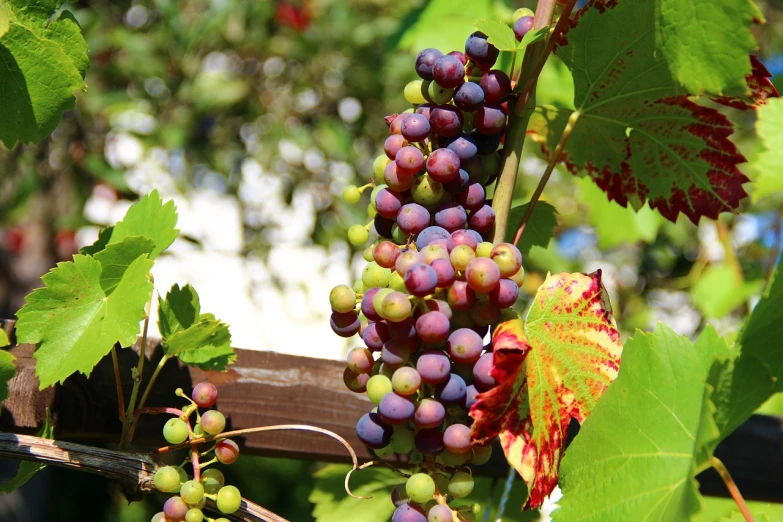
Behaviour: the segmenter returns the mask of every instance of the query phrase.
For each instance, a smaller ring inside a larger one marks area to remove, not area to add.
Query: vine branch
[[[726,467],[718,458],[713,456],[710,459],[709,463],[718,473],[727,487],[733,499],[739,508],[746,522],[755,522],[754,518],[746,504],[740,492]]]

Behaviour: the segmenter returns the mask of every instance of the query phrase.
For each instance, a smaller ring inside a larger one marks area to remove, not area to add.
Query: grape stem
[[[112,346],[111,353],[114,372],[117,389],[118,408],[119,418],[124,424],[126,419],[125,410],[125,403],[120,370],[116,348],[116,344]]]
[[[754,518],[746,504],[740,492],[732,478],[728,470],[722,462],[716,457],[712,456],[709,462],[712,467],[716,470],[726,485],[733,499],[739,508],[746,522],[755,522]]]
[[[164,354],[155,369],[146,386],[137,408],[143,408],[147,400],[153,386],[160,372],[171,357],[168,355]],[[133,438],[137,424],[137,419],[134,419],[131,425],[130,430],[129,441]]]
[[[138,417],[143,414],[162,414],[166,413],[174,415],[178,417],[182,417],[185,413],[181,410],[176,408],[168,407],[152,407],[140,408],[142,407],[135,409],[134,416]]]
[[[143,327],[142,338],[139,350],[139,358],[137,366],[134,371],[133,376],[134,383],[123,423],[123,428],[119,447],[121,451],[126,450],[132,439],[137,420],[134,414],[136,406],[136,400],[143,376],[144,364],[146,357],[147,336],[150,316],[151,300],[145,306],[146,314]]]

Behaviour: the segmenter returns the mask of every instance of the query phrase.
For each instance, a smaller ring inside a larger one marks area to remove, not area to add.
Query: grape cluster
[[[159,468],[154,475],[154,486],[161,492],[179,494],[170,498],[164,503],[163,511],[154,515],[151,522],[229,522],[226,518],[213,519],[204,515],[202,510],[208,498],[215,501],[219,510],[225,514],[231,514],[237,511],[241,504],[241,494],[235,486],[226,485],[223,473],[215,468],[203,469],[214,463],[231,464],[236,461],[239,455],[238,445],[232,439],[220,439],[206,453],[199,453],[198,444],[193,444],[187,458],[178,466],[164,466]],[[180,389],[176,394],[191,401],[180,416],[169,419],[163,427],[163,436],[169,444],[175,445],[205,437],[218,435],[225,430],[226,420],[222,413],[213,409],[200,414],[198,408],[211,408],[217,400],[218,392],[215,386],[203,381],[195,386],[189,399]],[[184,468],[184,466],[196,464],[198,468],[191,480]],[[214,452],[214,458],[206,463],[198,460]],[[191,430],[190,419],[194,413],[196,417],[196,423]],[[197,453],[196,461],[193,460],[193,452]]]
[[[483,464],[490,458],[491,446],[472,445],[470,409],[478,394],[497,385],[491,374],[493,349],[483,344],[491,329],[509,315],[523,281],[522,255],[515,245],[485,241],[494,226],[495,214],[486,200],[486,187],[497,177],[507,114],[506,103],[513,87],[505,72],[491,69],[499,53],[482,32],[475,32],[466,41],[465,53],[454,51],[445,55],[436,49],[425,49],[416,57],[415,68],[420,78],[405,86],[405,97],[415,108],[387,118],[391,132],[384,145],[385,154],[375,160],[373,182],[364,187],[348,187],[343,195],[348,203],[357,203],[365,189],[373,187],[368,213],[374,220],[367,226],[356,225],[349,230],[349,239],[355,246],[365,246],[372,231],[377,238],[363,253],[368,263],[353,287],[339,285],[330,292],[331,326],[335,333],[346,338],[359,333],[365,345],[349,351],[343,380],[350,391],[365,393],[376,407],[357,422],[357,437],[378,456],[408,455],[414,472],[404,485],[393,490],[394,522],[436,522],[471,519],[475,507],[458,502],[472,492],[474,483],[467,464]]]

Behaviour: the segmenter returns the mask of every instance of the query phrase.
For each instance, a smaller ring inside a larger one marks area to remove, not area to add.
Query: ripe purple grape
[[[429,122],[431,111],[436,105],[432,103],[426,103],[419,105],[416,109],[415,113],[424,116]]]
[[[491,70],[481,78],[479,85],[485,94],[485,103],[499,103],[503,102],[511,91],[511,82],[506,73],[501,70]]]
[[[382,398],[378,407],[378,412],[384,422],[394,425],[399,424],[405,424],[411,420],[414,416],[415,406],[413,402],[410,398],[401,396],[393,392],[387,394]]]
[[[499,309],[510,308],[515,303],[519,295],[519,286],[511,279],[504,278],[499,281],[498,287],[489,292],[490,303]]]
[[[431,128],[430,124],[427,118],[420,114],[413,114],[403,122],[401,129],[403,137],[410,142],[421,142],[429,135]]]
[[[455,279],[456,274],[451,262],[447,259],[436,259],[429,264],[435,270],[437,277],[437,288],[446,288],[452,285]]]
[[[456,230],[450,235],[447,246],[448,250],[451,251],[457,246],[462,245],[470,246],[474,251],[478,246],[480,239],[475,237],[469,230]]]
[[[419,263],[411,266],[407,271],[404,277],[405,285],[412,295],[419,297],[424,297],[433,293],[437,286],[437,274],[432,267],[424,263]]]
[[[477,210],[484,206],[485,200],[485,189],[479,182],[470,182],[465,190],[456,194],[456,201],[468,210]]]
[[[455,194],[462,191],[466,188],[470,181],[469,175],[466,170],[460,169],[457,175],[452,180],[448,182],[443,184],[444,189],[451,194]]]
[[[379,414],[375,413],[368,413],[359,419],[356,428],[358,438],[367,446],[373,449],[379,449],[388,445],[390,441],[393,430],[391,426],[383,422]]]
[[[206,382],[202,382],[197,384],[192,391],[192,399],[200,408],[211,408],[215,403],[218,396],[218,390],[213,384]]]
[[[436,181],[443,183],[447,183],[455,178],[460,170],[460,160],[457,153],[447,148],[435,150],[427,159],[426,164],[426,169],[429,175]]]
[[[445,341],[448,337],[450,329],[450,322],[448,317],[443,313],[436,311],[433,311],[422,314],[416,321],[416,331],[418,336],[422,341],[432,343],[439,343]]]
[[[414,146],[408,145],[400,149],[395,156],[395,162],[399,171],[403,174],[413,175],[418,173],[424,168],[425,160],[424,156],[420,149]]]
[[[401,134],[401,127],[402,123],[411,113],[403,113],[396,116],[392,121],[389,128],[390,134]]]
[[[399,134],[392,134],[385,140],[384,145],[384,150],[388,158],[394,161],[398,151],[409,144],[403,136]]]
[[[447,302],[437,299],[429,299],[424,302],[424,306],[427,311],[437,311],[443,313],[451,321],[453,314]]]
[[[353,311],[345,313],[332,312],[330,319],[330,325],[333,331],[338,335],[342,337],[350,337],[357,334],[361,325],[358,314]]]
[[[465,407],[466,410],[470,411],[471,407],[475,404],[477,400],[477,396],[480,392],[478,390],[475,385],[472,384],[467,386],[466,390]]]
[[[443,440],[445,448],[452,453],[465,453],[469,451],[471,447],[471,441],[470,434],[471,430],[468,426],[461,424],[452,424],[451,426],[447,427],[443,434]]]
[[[362,393],[366,392],[366,384],[370,377],[370,374],[359,374],[346,367],[343,374],[343,381],[347,388],[353,392],[358,393]]]
[[[488,233],[494,225],[495,221],[495,215],[494,211],[490,206],[485,204],[485,205],[470,214],[468,223],[470,228],[482,234]]]
[[[465,82],[455,91],[454,98],[455,105],[460,109],[467,112],[475,112],[483,103],[485,98],[485,94],[482,88],[477,84],[473,82]]]
[[[440,454],[445,448],[443,441],[443,435],[440,429],[421,429],[416,434],[414,438],[414,444],[417,450],[423,454],[432,456]]]
[[[434,220],[437,225],[442,227],[449,232],[453,232],[464,228],[467,222],[467,212],[463,206],[454,202],[442,204],[434,214]]]
[[[448,380],[436,386],[435,396],[440,402],[446,405],[457,404],[461,403],[464,399],[466,395],[466,384],[463,378],[455,373],[451,373]]]
[[[441,425],[445,419],[446,413],[445,407],[438,401],[430,398],[424,398],[418,403],[413,416],[413,421],[416,427],[421,428],[435,428]]]
[[[390,162],[385,168],[383,173],[384,181],[388,188],[397,192],[404,192],[408,190],[412,187],[414,180],[414,175],[403,171],[398,167],[396,162]]]
[[[466,42],[465,49],[465,53],[467,57],[483,69],[488,69],[492,67],[497,59],[499,54],[499,50],[488,42],[486,34],[476,31],[469,36]]]
[[[350,350],[346,356],[348,368],[357,373],[364,374],[369,374],[375,362],[371,352],[367,349],[357,347]]]
[[[479,358],[483,349],[483,340],[481,336],[471,329],[465,328],[460,328],[451,333],[448,339],[447,346],[448,351],[454,361],[463,364],[474,364]]]
[[[394,512],[392,516],[392,522],[428,522],[423,509],[417,505],[410,503],[406,501],[400,504]]]
[[[434,241],[438,239],[448,239],[451,233],[439,226],[430,226],[425,229],[417,236],[416,244],[417,250],[422,251]]]
[[[465,272],[466,281],[470,288],[479,293],[488,293],[498,286],[500,278],[500,271],[495,262],[488,258],[478,257],[470,262]]]
[[[388,331],[391,339],[399,341],[412,341],[416,339],[415,324],[413,318],[409,317],[402,321],[395,323],[388,323]]]
[[[455,311],[465,311],[469,310],[475,305],[477,298],[473,289],[464,281],[455,281],[447,291],[447,301],[450,307]]]
[[[392,232],[395,221],[394,219],[387,218],[378,214],[374,218],[373,226],[378,235],[384,238],[392,238]]]
[[[464,80],[465,71],[464,64],[458,57],[447,55],[439,58],[434,62],[432,71],[434,80],[440,86],[448,88],[454,88],[460,85]]]
[[[396,216],[403,204],[403,198],[400,193],[387,188],[383,188],[376,194],[375,205],[379,215],[389,219],[395,219]]]
[[[411,346],[410,342],[406,340],[401,341],[399,340],[391,339],[385,343],[381,353],[381,360],[391,368],[398,368],[407,363],[411,355]]]
[[[501,133],[505,130],[506,124],[506,113],[500,105],[494,104],[486,104],[486,103],[476,111],[474,117],[474,126],[478,132],[487,135],[496,135]],[[403,124],[403,130],[406,124],[412,118],[408,118]]]
[[[440,105],[431,111],[430,120],[430,124],[433,132],[444,137],[453,137],[458,135],[462,130],[464,119],[462,112],[459,108],[451,105]]]
[[[466,162],[476,157],[478,153],[478,149],[475,140],[469,135],[464,133],[457,136],[449,142],[447,148],[457,153],[461,163]]]
[[[491,351],[482,355],[473,367],[473,375],[476,388],[485,391],[495,387],[497,383],[490,373],[493,367],[493,359],[494,355]]]
[[[218,442],[215,448],[215,456],[220,463],[228,465],[233,463],[239,458],[239,447],[232,439],[225,439]]]
[[[433,48],[428,48],[419,52],[415,61],[415,69],[417,73],[422,79],[430,81],[434,80],[433,71],[433,67],[436,61],[443,56],[443,53],[437,49]]]
[[[534,26],[534,16],[523,16],[516,21],[513,28],[515,36],[518,41],[522,41],[524,37]]]
[[[430,212],[424,207],[415,203],[410,203],[402,206],[397,216],[397,224],[401,230],[407,234],[417,234],[421,232],[430,225]]]
[[[451,368],[451,363],[448,356],[442,351],[438,350],[433,350],[423,353],[416,362],[416,368],[421,377],[422,381],[429,384],[438,384],[448,379]]]
[[[384,343],[390,339],[388,328],[386,323],[381,321],[374,321],[369,323],[366,329],[362,333],[362,338],[368,348],[372,351],[380,351],[382,348]]]

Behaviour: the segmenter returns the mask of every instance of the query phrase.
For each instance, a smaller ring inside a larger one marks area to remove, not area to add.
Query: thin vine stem
[[[126,419],[125,410],[125,403],[122,385],[121,376],[118,358],[116,349],[116,345],[113,345],[111,351],[112,360],[117,390],[118,408],[119,419],[124,423]]]
[[[746,521],[747,522],[755,522],[754,518],[749,509],[728,470],[722,462],[718,458],[714,456],[710,458],[710,464],[718,473],[724,482],[732,497]]]
[[[169,356],[164,354],[155,369],[146,386],[138,405],[137,409],[142,409],[145,405],[153,386],[160,372],[170,358]],[[130,440],[133,438],[139,418],[136,417],[131,424],[129,436]]]
[[[537,203],[540,198],[547,183],[548,182],[555,167],[560,160],[563,150],[571,135],[575,124],[580,116],[580,111],[574,111],[571,115],[562,133],[559,141],[552,155],[545,171],[540,179],[528,205],[526,211],[514,237],[513,244],[517,245],[534,210]]]
[[[129,403],[126,411],[120,443],[120,449],[125,450],[131,441],[133,432],[136,422],[134,414],[136,404],[136,400],[141,383],[143,375],[144,364],[146,356],[146,345],[151,306],[151,300],[146,307],[146,314],[142,334],[142,338],[139,353],[139,359],[133,377],[134,382]]]

